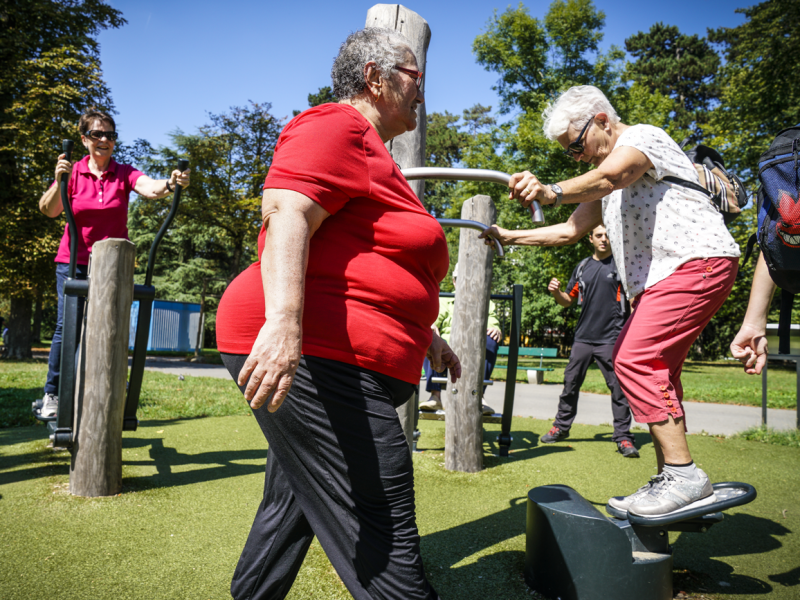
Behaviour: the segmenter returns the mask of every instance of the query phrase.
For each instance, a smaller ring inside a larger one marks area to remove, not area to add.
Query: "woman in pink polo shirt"
[[[69,194],[78,232],[76,267],[76,279],[86,279],[89,256],[93,243],[109,238],[128,239],[127,220],[128,199],[132,191],[148,199],[162,198],[171,193],[177,183],[185,188],[190,184],[189,171],[173,171],[169,179],[155,181],[129,165],[117,164],[112,157],[117,137],[114,119],[109,115],[91,106],[83,112],[78,124],[82,142],[89,154],[73,165],[63,154],[59,156],[55,171],[55,183],[44,193],[39,202],[40,211],[50,218],[57,218],[63,211],[59,183],[62,176],[69,175]],[[55,416],[57,409],[63,317],[63,287],[68,274],[70,239],[69,230],[66,226],[55,261],[58,299],[57,321],[50,352],[48,373],[41,415],[48,417]],[[81,298],[78,319],[82,318],[83,302]]]

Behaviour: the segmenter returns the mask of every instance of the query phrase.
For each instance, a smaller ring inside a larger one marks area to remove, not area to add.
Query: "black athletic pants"
[[[614,344],[595,345],[577,342],[573,344],[568,364],[565,370],[565,385],[559,401],[558,412],[553,425],[564,431],[568,431],[577,414],[577,407],[580,390],[592,360],[596,362],[605,379],[607,385],[611,393],[611,397],[614,431],[612,439],[616,443],[625,440],[634,441],[634,437],[630,432],[631,416],[628,400],[624,395],[614,372],[612,357]]]
[[[413,469],[410,451],[394,408],[411,399],[416,387],[398,379],[336,361],[303,356],[288,396],[276,413],[269,413],[265,406],[253,412],[269,444],[264,495],[232,580],[231,593],[236,600],[272,600],[286,597],[315,534],[341,579],[355,600],[393,599],[434,600],[439,598],[426,579],[421,559],[415,513]],[[223,361],[235,381],[247,356],[222,354]]]

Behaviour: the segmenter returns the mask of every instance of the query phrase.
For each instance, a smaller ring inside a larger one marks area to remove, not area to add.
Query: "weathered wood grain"
[[[442,394],[446,413],[445,442],[445,469],[476,473],[482,469],[483,447],[483,433],[481,417],[487,324],[493,260],[492,250],[479,239],[477,231],[461,228],[459,244],[459,264],[450,344],[461,361],[463,377],[455,384],[448,384],[448,390]],[[497,213],[493,202],[489,196],[476,196],[466,201],[462,207],[461,218],[489,224],[495,222]]]
[[[401,32],[409,41],[409,45],[416,57],[419,70],[424,72],[426,68],[426,56],[431,37],[431,31],[426,20],[416,13],[399,4],[377,4],[368,10],[365,27],[382,27]],[[395,162],[402,168],[420,167],[425,166],[426,150],[426,112],[424,103],[417,107],[417,127],[412,131],[407,132],[389,141],[386,145]],[[413,408],[409,409],[409,402],[396,409],[411,448],[413,443],[414,417]],[[409,182],[412,189],[421,200],[424,195],[425,183],[423,179]],[[423,79],[422,89],[424,93],[425,83]]]
[[[85,328],[81,351],[82,399],[80,410],[76,411],[75,440],[70,469],[70,492],[75,495],[90,497],[117,495],[122,487],[121,458],[122,432],[127,375],[130,312],[133,295],[133,281],[135,245],[128,240],[111,238],[93,245],[89,274],[90,292],[87,301]]]

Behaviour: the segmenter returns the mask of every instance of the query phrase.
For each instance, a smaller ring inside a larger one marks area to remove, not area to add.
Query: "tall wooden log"
[[[80,410],[76,411],[75,438],[70,469],[70,493],[80,496],[93,497],[116,495],[122,489],[122,432],[127,374],[130,313],[133,296],[133,281],[135,245],[128,240],[111,238],[93,245],[89,276],[90,284],[81,354],[82,389]]]
[[[487,328],[493,257],[491,247],[485,245],[476,232],[470,229],[461,229],[459,245],[459,265],[450,343],[462,364],[462,378],[454,385],[448,383],[448,390],[442,394],[446,413],[445,450],[445,469],[476,473],[482,469],[483,447],[483,432],[481,416]],[[461,218],[486,223],[495,223],[497,214],[493,201],[487,196],[476,196],[466,201],[462,207]]]
[[[400,32],[408,39],[409,45],[417,60],[418,69],[424,72],[426,68],[426,57],[431,35],[430,28],[426,20],[416,13],[399,4],[377,4],[368,10],[365,27],[383,27]],[[426,152],[426,110],[424,103],[417,107],[417,127],[389,141],[386,145],[395,162],[403,168],[421,167],[425,166]],[[406,433],[410,449],[413,445],[414,411],[407,403],[397,409],[400,420]],[[409,182],[412,189],[421,200],[424,195],[425,183],[423,179]],[[424,92],[425,84],[424,79],[421,90]]]
[[[417,60],[418,70],[425,72],[427,51],[431,37],[431,30],[426,20],[416,13],[399,4],[377,4],[368,10],[365,27],[382,27],[395,30],[403,34],[409,41],[409,45]],[[425,166],[426,152],[426,108],[424,103],[417,107],[417,128],[393,139],[386,144],[395,162],[403,168],[421,167]],[[424,198],[425,180],[409,181],[411,187],[420,199]],[[421,90],[425,90],[424,79]]]

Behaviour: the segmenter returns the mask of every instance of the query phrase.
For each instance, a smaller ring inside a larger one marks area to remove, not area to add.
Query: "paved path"
[[[690,433],[706,432],[717,435],[727,435],[745,430],[761,424],[761,407],[706,403],[686,402],[687,422]],[[558,384],[536,385],[517,383],[515,393],[514,415],[549,420],[554,418],[562,386]],[[231,379],[224,366],[192,363],[181,360],[157,357],[148,357],[145,369],[177,375]],[[581,393],[576,423],[595,425],[612,423],[610,396],[599,394]],[[786,430],[796,427],[796,410],[768,409],[768,425],[776,429]],[[498,411],[502,410],[506,382],[496,382],[488,387],[484,401]]]

